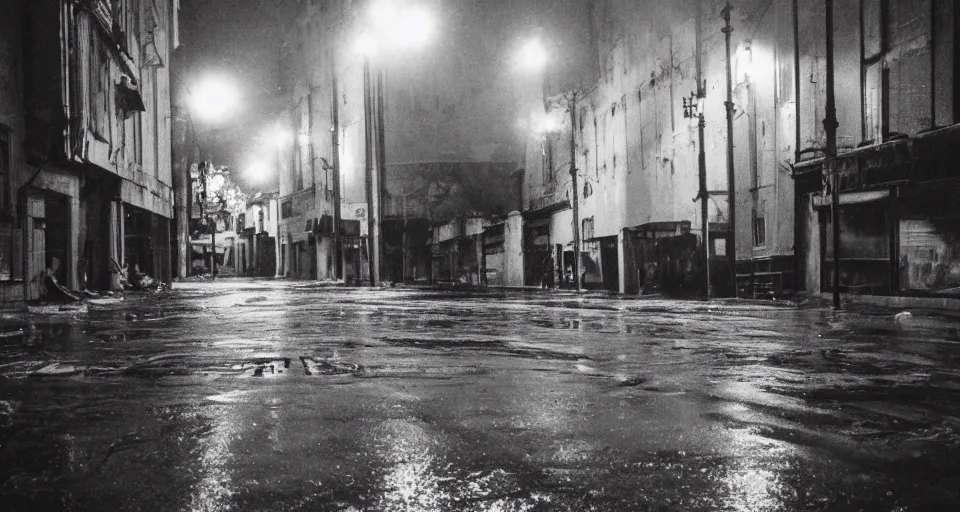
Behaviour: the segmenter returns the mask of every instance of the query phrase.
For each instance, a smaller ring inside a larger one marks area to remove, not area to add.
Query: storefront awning
[[[522,214],[523,218],[528,221],[549,217],[555,213],[566,210],[571,208],[570,202],[566,200],[562,201],[534,209],[525,211]]]

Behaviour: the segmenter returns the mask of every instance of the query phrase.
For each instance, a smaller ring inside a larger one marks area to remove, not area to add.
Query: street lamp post
[[[833,307],[838,310],[841,306],[840,285],[840,242],[839,201],[839,176],[836,171],[837,143],[837,134],[838,124],[835,94],[833,32],[834,0],[826,0],[826,116],[823,122],[826,134],[826,145],[825,172],[830,180],[831,200],[831,214],[833,253],[833,271],[832,288]]]
[[[237,109],[240,99],[240,94],[230,81],[220,76],[211,75],[199,82],[194,89],[185,88],[188,99],[188,116],[199,154],[198,159],[203,157],[197,132],[193,122],[194,114],[205,121],[212,122],[221,121]],[[204,202],[206,201],[208,192],[207,187],[208,166],[213,165],[206,161],[199,161],[198,166],[198,171],[201,182],[201,218],[207,219]],[[216,223],[215,219],[211,229],[211,247],[212,251],[211,268],[212,276],[216,277]],[[181,232],[181,236],[189,235]]]
[[[707,184],[705,148],[705,117],[698,103],[705,95],[705,85],[698,83],[698,91],[691,93],[690,98],[683,98],[684,118],[697,119],[699,140],[698,163],[698,171],[699,189],[698,194],[694,201],[701,201],[701,209],[702,239],[705,274],[703,289],[704,296],[709,299],[711,294],[710,279],[710,251],[708,207],[709,195]]]
[[[727,97],[726,102],[727,140],[727,167],[729,222],[729,243],[726,249],[727,253],[733,296],[738,297],[738,291],[736,261],[736,191],[734,155],[733,124],[735,106],[733,100],[733,76],[731,42],[731,37],[733,30],[731,23],[731,12],[733,8],[729,1],[721,13],[726,24],[722,30],[725,36],[726,55],[727,59],[726,66],[726,91]]]
[[[343,241],[341,221],[342,217],[341,190],[340,134],[339,93],[338,82],[336,74],[336,64],[332,63],[332,118],[333,125],[332,130],[333,154],[334,208],[334,218],[335,272],[337,280],[344,279],[343,256]]]
[[[380,194],[378,174],[380,169],[374,144],[375,139],[379,141],[379,137],[376,133],[373,116],[374,100],[372,92],[372,85],[370,56],[365,55],[363,66],[364,110],[365,140],[365,188],[367,204],[368,246],[368,259],[370,283],[371,287],[379,287],[380,254],[379,247],[380,233],[378,199]]]
[[[544,121],[539,128],[544,146],[546,163],[549,167],[552,175],[553,168],[552,147],[546,145],[545,134],[552,129],[549,125],[553,123],[551,116],[549,98],[549,85],[547,67],[549,56],[538,38],[534,38],[525,43],[520,49],[519,64],[528,70],[541,73],[541,91],[544,110]],[[581,231],[579,209],[579,188],[578,171],[576,165],[576,127],[577,91],[573,91],[568,102],[570,125],[570,170],[572,194],[570,199],[573,213],[574,257],[573,263],[575,278],[575,288],[578,293],[582,291],[581,261]]]
[[[572,196],[571,198],[573,214],[574,254],[574,275],[576,292],[581,293],[582,283],[580,269],[580,260],[581,236],[579,214],[579,191],[576,161],[576,120],[577,92],[574,90],[570,104],[570,117],[571,123],[570,146],[570,156],[571,160],[570,167],[570,171],[572,186]]]

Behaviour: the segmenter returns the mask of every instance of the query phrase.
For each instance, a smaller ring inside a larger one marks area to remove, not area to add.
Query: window
[[[864,138],[878,142],[898,134],[914,134],[934,126],[934,105],[935,76],[934,61],[936,56],[930,42],[934,35],[931,25],[931,3],[912,0],[864,0],[862,7],[863,93],[865,111]]]
[[[130,117],[131,129],[132,159],[138,166],[142,168],[143,160],[143,145],[142,122],[142,113],[136,112]]]
[[[594,227],[594,217],[583,219],[582,224],[582,228],[581,239],[586,241],[595,238]]]
[[[152,130],[151,136],[153,155],[153,175],[159,177],[160,171],[161,154],[160,149],[161,140],[160,135],[162,133],[161,126],[159,96],[159,79],[157,66],[151,66],[151,106],[152,112],[150,113],[152,122],[151,128]]]
[[[542,177],[544,185],[551,183],[554,177],[553,174],[554,159],[553,152],[553,142],[548,134],[544,134],[541,139],[542,149]]]
[[[90,129],[100,140],[106,142],[109,135],[109,97],[112,90],[110,82],[110,60],[94,29],[91,33],[92,40],[90,55],[90,70],[91,74],[90,95]]]
[[[754,209],[754,243],[755,247],[762,247],[766,245],[766,227],[764,213],[761,208]]]

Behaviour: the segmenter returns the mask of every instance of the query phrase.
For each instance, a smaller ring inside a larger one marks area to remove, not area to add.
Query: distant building
[[[282,67],[289,108],[284,123],[295,136],[288,150],[281,155],[281,264],[284,274],[305,279],[342,278],[351,282],[369,281],[367,223],[371,209],[366,196],[366,147],[375,146],[373,163],[383,167],[383,182],[372,184],[382,226],[381,280],[390,282],[431,282],[434,265],[431,250],[432,228],[478,212],[490,216],[503,216],[518,207],[517,153],[512,124],[512,96],[479,86],[480,78],[496,86],[496,78],[474,71],[496,63],[482,61],[483,56],[435,45],[409,55],[392,55],[372,60],[369,86],[375,102],[383,101],[382,144],[365,138],[366,122],[381,123],[380,119],[367,119],[364,98],[364,59],[354,47],[365,22],[370,2],[326,1],[304,3],[295,23],[288,32]],[[442,3],[427,1],[443,18],[444,30],[466,47],[459,29],[470,25],[465,14]],[[336,242],[339,232],[342,249],[337,255]],[[377,86],[381,70],[384,78],[382,90]],[[338,226],[335,220],[338,210],[343,220]],[[466,70],[476,76],[472,83]]]
[[[243,276],[252,277],[274,277],[278,274],[279,246],[278,242],[279,222],[279,206],[276,193],[258,194],[248,201],[246,212],[238,230],[241,241],[239,246],[238,273]]]
[[[55,268],[60,282],[71,288],[105,289],[117,286],[111,278],[112,259],[165,281],[170,279],[170,220],[172,216],[169,79],[168,68],[171,49],[177,45],[175,0],[155,1],[132,0],[75,2],[63,0],[14,1],[4,9],[2,38],[8,52],[0,53],[0,57],[20,62],[19,70],[7,63],[0,86],[4,128],[0,128],[5,164],[0,218],[0,261],[10,261],[8,273],[0,270],[0,281],[21,280],[23,292],[19,294],[8,284],[2,285],[4,296],[14,299],[39,299],[38,278],[49,268]]]

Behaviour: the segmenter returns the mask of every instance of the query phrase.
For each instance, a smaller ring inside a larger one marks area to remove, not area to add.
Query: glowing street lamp
[[[373,72],[371,64],[381,51],[422,47],[433,37],[435,29],[434,17],[429,9],[415,5],[402,5],[394,0],[378,0],[371,4],[363,31],[359,34],[355,43],[355,51],[363,57],[363,82],[364,94],[366,198],[369,212],[367,217],[369,248],[370,284],[374,287],[379,286],[380,276],[380,215],[385,162],[383,87],[384,83],[384,68],[380,66]],[[374,80],[377,86],[374,94]]]
[[[552,144],[547,140],[547,134],[556,133],[563,123],[555,117],[548,99],[549,91],[547,66],[550,62],[550,54],[538,37],[533,37],[525,42],[519,49],[516,58],[516,65],[525,73],[540,74],[541,78],[543,109],[542,117],[533,120],[533,131],[540,135],[541,150],[543,157],[542,165],[552,173],[554,164]],[[575,90],[569,99],[568,108],[570,116],[570,172],[572,193],[571,198],[573,218],[574,258],[573,262],[575,287],[578,294],[582,287],[580,263],[582,245],[581,240],[578,191],[578,178],[576,166],[576,110],[577,94]]]
[[[292,133],[281,125],[279,122],[270,127],[265,134],[267,140],[274,144],[278,150],[283,148],[290,143],[293,137]]]
[[[401,47],[421,46],[428,42],[433,35],[435,27],[434,17],[428,9],[420,5],[408,6],[400,6],[395,0],[379,0],[371,5],[369,12],[370,28],[382,36],[382,42]],[[370,51],[363,51],[364,54],[369,55]]]
[[[234,85],[228,80],[220,76],[213,76],[207,77],[198,83],[190,94],[189,101],[192,112],[204,120],[213,121],[222,119],[237,109],[240,103],[240,94]]]
[[[356,52],[365,58],[369,59],[376,55],[379,50],[379,43],[378,39],[368,32],[364,32],[359,35],[355,45]]]
[[[254,160],[247,165],[245,169],[244,175],[251,183],[260,184],[265,182],[271,173],[271,168],[264,160]]]
[[[549,55],[539,39],[535,38],[526,42],[521,48],[518,57],[518,63],[523,69],[532,72],[539,72],[544,70],[549,60]]]

